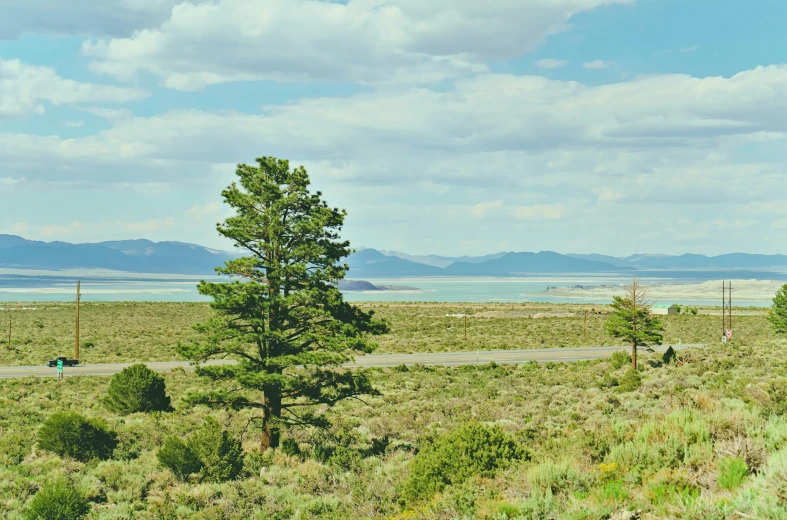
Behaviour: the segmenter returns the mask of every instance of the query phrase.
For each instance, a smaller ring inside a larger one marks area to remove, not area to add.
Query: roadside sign
[[[726,343],[727,342],[727,338],[726,335],[723,335],[722,338],[722,343]]]
[[[726,332],[726,337],[729,341],[731,338],[732,334],[732,330],[730,329],[729,328]]]
[[[63,376],[63,360],[59,359],[57,360],[58,378],[62,378]]]

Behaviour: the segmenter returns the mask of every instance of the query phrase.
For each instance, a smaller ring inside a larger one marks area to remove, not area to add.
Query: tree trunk
[[[282,400],[280,390],[270,390],[265,393],[265,416],[263,420],[263,425],[261,437],[260,448],[261,452],[271,448],[278,448],[280,441],[280,432],[278,424],[276,422],[281,416],[281,404]],[[275,424],[271,426],[271,421]]]
[[[634,343],[632,346],[631,358],[632,356],[632,366],[635,371],[637,370],[637,347]]]

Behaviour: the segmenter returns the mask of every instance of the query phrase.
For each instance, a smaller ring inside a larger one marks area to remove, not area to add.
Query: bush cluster
[[[126,368],[112,377],[104,403],[108,410],[120,414],[127,414],[141,412],[170,411],[170,399],[166,392],[164,378],[143,364],[136,364]]]
[[[157,455],[159,462],[162,466],[171,470],[179,480],[185,480],[192,474],[198,473],[201,479],[211,482],[222,482],[235,479],[241,472],[243,468],[244,456],[241,443],[224,430],[215,418],[207,417],[202,427],[185,441],[174,437],[168,437]]]
[[[512,461],[528,458],[528,453],[512,439],[498,426],[489,427],[478,423],[469,423],[441,437],[424,439],[420,450],[411,463],[411,471],[402,491],[402,499],[407,503],[427,498],[443,490],[447,485],[460,484],[474,475],[491,476],[497,470],[506,466]]]
[[[65,480],[59,480],[41,489],[33,498],[24,516],[26,520],[78,520],[87,516],[90,511],[90,503],[81,492]]]
[[[50,416],[43,424],[38,433],[38,448],[53,452],[63,457],[69,457],[84,462],[94,459],[108,459],[117,445],[117,438],[115,432],[111,431],[104,420],[98,419],[89,419],[75,412],[57,412]]]

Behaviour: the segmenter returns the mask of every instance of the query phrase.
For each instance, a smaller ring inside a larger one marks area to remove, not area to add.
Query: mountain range
[[[671,276],[670,271],[781,269],[787,268],[787,255],[768,255],[737,253],[714,256],[692,254],[676,255],[638,254],[625,257],[617,257],[598,254],[562,254],[549,251],[533,252],[502,252],[481,256],[470,256],[410,255],[400,252],[365,248],[354,252],[345,261],[349,266],[348,279],[373,279],[407,277],[446,277],[523,276],[539,274],[614,274],[647,273],[648,277],[663,271],[663,276]],[[239,255],[233,252],[221,251],[194,244],[170,241],[158,242],[142,239],[76,244],[64,242],[47,242],[27,240],[16,235],[0,235],[0,268],[36,270],[103,269],[139,273],[189,274],[207,275],[213,273],[214,268]]]

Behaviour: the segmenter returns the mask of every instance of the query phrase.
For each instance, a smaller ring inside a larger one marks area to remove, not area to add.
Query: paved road
[[[628,352],[628,347],[614,346],[588,347],[487,351],[373,355],[356,357],[355,363],[348,364],[349,367],[388,367],[404,364],[443,365],[447,366],[494,363],[503,364],[518,364],[530,361],[545,362],[566,362],[597,359],[609,357],[613,352],[623,350]],[[108,376],[114,374],[131,365],[130,363],[115,363],[113,364],[91,364],[74,367],[64,367],[64,376],[84,375],[89,376]],[[57,369],[44,366],[18,366],[14,367],[0,367],[0,378],[14,378],[32,376],[56,377]],[[150,362],[145,364],[152,369],[159,372],[166,372],[179,367],[189,370],[194,370],[188,362],[175,361],[171,362]],[[212,361],[205,364],[213,365],[232,364],[235,361]],[[684,347],[700,347],[705,345],[697,344],[671,345],[676,349]],[[658,352],[664,352],[670,345],[663,345],[653,349]]]

